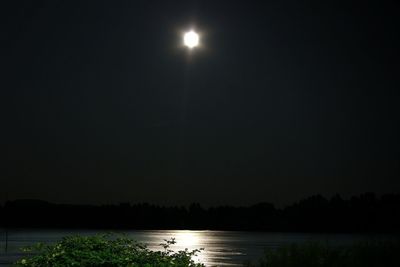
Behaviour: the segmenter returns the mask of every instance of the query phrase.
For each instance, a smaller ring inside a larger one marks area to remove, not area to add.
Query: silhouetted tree
[[[198,203],[194,203],[186,207],[163,207],[146,203],[133,204],[129,203],[121,203],[117,205],[104,205],[100,206],[86,205],[74,205],[54,204],[38,200],[21,200],[9,201],[0,207],[0,216],[8,220],[0,219],[0,226],[4,227],[6,222],[9,227],[100,228],[153,229],[209,229],[232,230],[284,231],[333,232],[400,232],[400,194],[384,195],[380,198],[372,193],[367,193],[345,200],[337,194],[329,200],[320,195],[311,196],[282,209],[276,209],[272,203],[261,203],[247,207],[220,206],[205,209]]]

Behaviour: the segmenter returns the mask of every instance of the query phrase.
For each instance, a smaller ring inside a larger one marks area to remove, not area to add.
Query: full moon
[[[199,42],[199,35],[195,32],[193,30],[184,34],[184,45],[188,47],[190,49],[194,48],[194,47],[198,46]]]

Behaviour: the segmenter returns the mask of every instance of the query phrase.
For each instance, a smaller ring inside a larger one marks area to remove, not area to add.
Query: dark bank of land
[[[369,232],[396,233],[400,232],[400,194],[390,194],[378,196],[372,193],[367,193],[347,199],[344,199],[337,195],[329,199],[316,195],[299,201],[284,208],[276,208],[272,203],[260,203],[255,205],[244,207],[224,206],[204,208],[199,204],[195,203],[187,207],[180,206],[170,207],[165,207],[143,203],[139,204],[122,203],[117,205],[77,205],[55,204],[37,200],[21,200],[9,201],[0,207],[0,226],[14,228],[32,227],[45,228],[64,228],[151,229],[191,229],[264,231],[310,232]]]
[[[277,249],[267,249],[262,257],[256,262],[248,264],[248,267],[395,267],[400,266],[400,257],[397,256],[400,249],[400,242],[363,242],[344,247],[333,247],[318,243],[295,244],[281,247]]]

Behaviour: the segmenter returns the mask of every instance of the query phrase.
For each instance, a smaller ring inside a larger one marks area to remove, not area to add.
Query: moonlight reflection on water
[[[194,259],[197,262],[205,263],[208,266],[214,266],[218,265],[231,266],[242,265],[232,262],[234,256],[244,256],[245,254],[236,249],[224,247],[222,242],[227,241],[219,235],[224,232],[214,231],[202,231],[180,230],[176,231],[149,231],[152,240],[148,244],[150,249],[158,250],[160,249],[158,241],[166,239],[174,238],[177,243],[169,247],[173,250],[176,251],[188,249],[189,250],[202,249]]]

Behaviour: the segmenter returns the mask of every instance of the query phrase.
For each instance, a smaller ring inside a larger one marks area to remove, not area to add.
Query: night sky
[[[399,33],[399,7],[394,2],[382,1],[356,3],[349,1],[162,1],[49,1],[5,1],[0,3],[1,35],[0,65],[1,69],[1,127],[0,138],[1,172],[0,199],[35,198],[61,203],[90,203],[147,202],[167,205],[197,202],[207,205],[231,204],[245,205],[263,201],[285,204],[313,194],[321,194],[328,197],[338,192],[344,196],[370,191],[380,193],[400,193],[399,116],[400,112]],[[182,32],[192,28],[200,32],[202,46],[189,52],[182,44]]]

